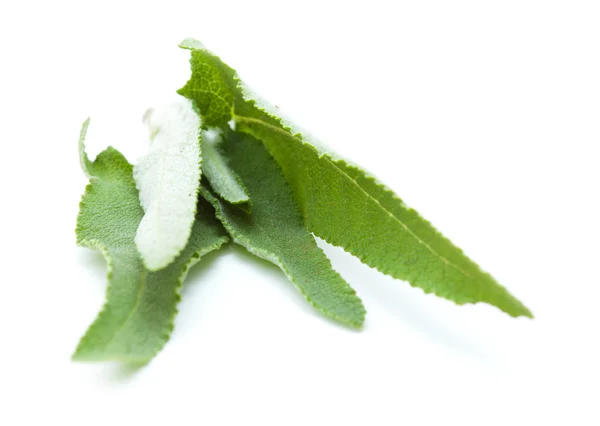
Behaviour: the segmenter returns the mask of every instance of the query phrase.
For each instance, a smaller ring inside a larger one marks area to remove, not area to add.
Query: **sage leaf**
[[[196,203],[201,175],[201,166],[200,121],[189,100],[182,98],[180,101],[155,110],[149,110],[145,117],[152,139],[150,150],[134,167],[133,176],[140,195],[140,201],[145,213],[136,233],[135,242],[146,267],[153,272],[159,270],[170,264],[185,247],[191,232],[196,210]]]
[[[76,230],[77,244],[100,250],[108,263],[108,285],[104,307],[80,341],[72,359],[84,361],[115,360],[145,364],[157,354],[169,338],[173,328],[173,322],[180,296],[179,290],[187,272],[204,254],[217,249],[228,240],[225,231],[214,216],[214,209],[204,200],[199,201],[194,225],[187,245],[173,263],[160,271],[152,272],[145,268],[134,243],[134,237],[144,214],[139,202],[139,195],[134,182],[132,167],[116,149],[109,147],[92,162],[87,157],[83,143],[89,120],[83,126],[80,141],[81,160],[84,171],[91,178],[81,201]]]
[[[203,173],[209,182],[212,188],[219,196],[219,197],[232,204],[237,205],[247,211],[250,211],[250,200],[243,183],[238,175],[230,167],[225,157],[221,154],[222,134],[222,130],[213,128],[203,131],[202,142],[202,149],[204,158],[203,165]]]
[[[302,212],[307,229],[332,244],[342,247],[365,263],[392,277],[408,281],[412,285],[460,304],[484,302],[495,306],[512,316],[533,316],[528,309],[487,273],[483,271],[458,248],[443,236],[414,210],[409,208],[393,193],[358,168],[319,151],[297,133],[293,134],[280,118],[258,106],[256,100],[250,98],[234,71],[198,42],[186,39],[180,46],[191,51],[192,77],[178,93],[196,102],[202,117],[209,125],[222,127],[233,126],[238,131],[251,135],[260,140],[279,164]]]
[[[252,202],[252,215],[244,212],[215,197],[207,190],[203,188],[200,193],[213,204],[217,211],[217,215],[235,242],[257,256],[270,261],[282,269],[287,276],[310,303],[323,314],[340,322],[359,328],[364,322],[365,309],[355,292],[332,267],[327,257],[317,245],[312,235],[305,229],[302,217],[294,200],[290,189],[279,166],[262,145],[250,136],[229,132],[222,148],[232,167],[245,183]]]

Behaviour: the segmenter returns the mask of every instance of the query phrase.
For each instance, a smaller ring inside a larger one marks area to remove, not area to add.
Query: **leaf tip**
[[[253,214],[252,213],[252,209],[251,205],[250,200],[247,196],[246,198],[231,204],[233,205],[245,213],[249,215]]]
[[[535,318],[533,314],[521,301],[509,293],[507,292],[511,300],[510,308],[506,309],[501,309],[511,316],[516,318],[519,317],[526,317],[531,319]]]
[[[524,307],[523,313],[520,315],[526,317],[533,320],[535,318],[533,314],[528,308]]]
[[[139,231],[135,238],[135,244],[143,264],[148,271],[155,272],[162,270],[171,264],[176,258],[182,250],[174,247],[170,247],[169,251],[158,250],[155,245],[148,242],[144,235],[141,236]]]
[[[508,306],[504,305],[502,308],[500,305],[486,301],[485,302],[496,306],[506,313],[512,317],[516,318],[521,317],[525,317],[530,319],[534,319],[533,313],[521,302],[517,299],[512,296],[511,297],[513,301],[512,305]]]
[[[187,38],[183,40],[183,41],[179,43],[179,47],[183,49],[192,50],[206,50],[206,48],[199,40],[192,38]]]
[[[87,155],[85,148],[85,141],[90,121],[90,117],[88,117],[82,124],[81,126],[78,144],[78,149],[81,168],[87,177],[91,177],[90,176],[89,168],[91,163]]]
[[[358,331],[360,331],[363,329],[365,318],[364,313],[363,315],[359,321],[355,321],[349,324],[352,328]]]

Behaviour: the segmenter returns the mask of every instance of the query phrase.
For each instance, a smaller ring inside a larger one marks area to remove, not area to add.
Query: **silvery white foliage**
[[[170,264],[184,248],[190,235],[196,212],[198,191],[200,183],[202,159],[200,137],[200,118],[193,108],[191,101],[182,98],[176,102],[153,109],[148,110],[144,117],[152,142],[149,152],[134,166],[133,176],[140,194],[140,201],[145,213],[136,233],[135,242],[146,267],[152,271],[160,270]]]

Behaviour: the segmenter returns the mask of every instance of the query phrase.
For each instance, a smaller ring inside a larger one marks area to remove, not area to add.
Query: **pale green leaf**
[[[90,121],[90,117],[84,121],[81,128],[79,140],[78,144],[78,148],[80,163],[80,165],[84,173],[87,177],[91,177],[90,176],[89,170],[92,166],[90,161],[85,150],[85,141]]]
[[[212,188],[219,196],[219,197],[232,204],[238,205],[249,204],[250,199],[240,178],[229,166],[226,159],[220,151],[222,142],[222,131],[212,128],[203,131],[202,141],[203,163],[203,174],[209,182]]]
[[[280,118],[258,106],[241,84],[235,72],[202,46],[189,40],[181,44],[191,50],[192,77],[179,93],[196,102],[204,119],[212,126],[227,127],[231,123],[238,130],[260,139],[281,167],[303,214],[307,228],[318,236],[335,245],[341,246],[367,264],[385,273],[460,304],[485,302],[495,306],[513,316],[533,316],[527,308],[444,237],[415,211],[405,206],[400,199],[361,170],[321,152],[301,138],[301,134],[293,134]]]
[[[149,152],[135,165],[133,175],[140,194],[140,201],[145,213],[136,234],[135,243],[147,268],[153,271],[159,270],[170,264],[185,247],[191,232],[196,210],[196,203],[200,180],[202,159],[200,137],[200,122],[198,114],[194,111],[189,100],[182,99],[179,101],[155,110],[149,110],[145,117],[152,139],[152,143]]]
[[[101,312],[82,338],[73,356],[75,360],[89,361],[116,360],[138,363],[146,363],[164,346],[173,329],[173,321],[180,298],[179,289],[188,269],[207,252],[218,249],[228,239],[222,227],[214,217],[214,209],[202,199],[199,203],[195,222],[187,246],[171,265],[157,272],[148,271],[143,264],[134,242],[134,238],[143,214],[139,201],[139,196],[132,175],[132,167],[118,151],[108,147],[92,163],[88,160],[84,150],[80,150],[84,169],[91,178],[81,201],[76,230],[77,244],[100,250],[108,263],[108,285],[105,304]]]
[[[360,327],[364,320],[365,310],[355,292],[331,266],[330,262],[316,243],[313,236],[305,229],[302,217],[294,200],[290,189],[278,165],[262,145],[250,136],[229,132],[223,146],[224,152],[232,167],[245,183],[252,202],[252,214],[248,214],[213,196],[206,189],[201,192],[217,209],[217,215],[236,243],[242,245],[252,253],[279,266],[310,303],[322,313],[332,318],[355,327]]]

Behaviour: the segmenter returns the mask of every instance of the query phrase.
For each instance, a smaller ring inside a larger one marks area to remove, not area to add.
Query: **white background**
[[[599,191],[600,95],[600,12],[597,1],[559,1],[279,2],[199,0],[186,4],[176,1],[128,3],[124,2],[5,1],[0,7],[0,156],[2,272],[0,302],[0,424],[349,425],[495,425],[599,425],[600,225]],[[147,367],[137,370],[120,365],[71,363],[70,354],[103,303],[106,267],[100,254],[75,246],[74,228],[78,203],[86,181],[79,168],[76,147],[80,123],[91,115],[89,147],[92,156],[111,143],[133,160],[144,150],[143,111],[168,97],[188,79],[188,53],[176,47],[188,35],[199,39],[237,70],[249,84],[340,153],[376,174],[532,309],[536,319],[514,319],[487,305],[456,306],[371,270],[343,252],[321,243],[334,265],[359,293],[369,311],[363,331],[353,332],[318,316],[278,270],[234,247],[207,257],[189,274],[171,342]]]

